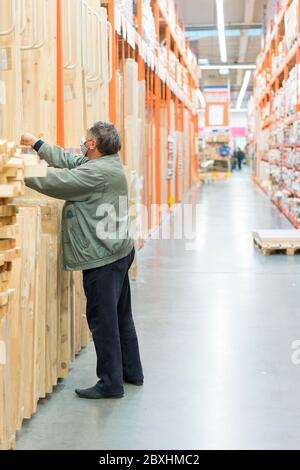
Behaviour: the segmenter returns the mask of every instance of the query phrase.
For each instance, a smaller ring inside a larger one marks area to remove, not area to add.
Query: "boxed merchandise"
[[[285,58],[285,45],[284,40],[281,40],[278,46],[277,55],[273,54],[272,57],[272,73],[275,74],[282,66],[284,62]]]
[[[275,118],[278,119],[282,118],[284,115],[284,91],[283,87],[281,87],[274,96],[273,101],[273,111],[272,113]]]
[[[298,168],[300,168],[300,151],[299,149],[289,148],[291,149],[287,149],[286,156],[286,165]]]
[[[115,0],[115,4],[119,9],[122,15],[132,24],[133,24],[133,20],[134,4],[133,0]]]
[[[287,80],[285,88],[286,90],[286,111],[288,116],[295,114],[297,101],[297,66],[295,66],[289,71],[289,76]],[[283,85],[284,87],[284,82]]]
[[[155,25],[153,12],[151,4],[151,0],[143,0],[142,7],[142,11],[143,19],[142,17],[143,31],[143,38],[148,45],[153,51],[156,46],[157,46],[157,41]]]
[[[287,48],[290,49],[294,43],[297,38],[298,30],[298,0],[293,0],[285,15],[285,36]]]
[[[219,143],[229,143],[230,139],[230,136],[228,132],[218,132],[216,136],[216,141]]]
[[[209,145],[204,148],[204,158],[208,160],[211,159],[213,160],[219,156],[218,154],[218,150],[216,146],[211,146]]]
[[[270,149],[268,153],[268,159],[271,165],[272,164],[279,164],[281,160],[281,150],[277,149]]]

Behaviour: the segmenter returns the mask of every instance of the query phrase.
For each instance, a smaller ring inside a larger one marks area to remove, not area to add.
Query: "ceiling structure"
[[[184,23],[187,36],[189,39],[191,48],[204,68],[208,65],[232,65],[241,64],[253,66],[260,51],[263,32],[262,28],[265,0],[223,0],[227,62],[222,64],[221,58],[217,22],[217,11],[216,0],[174,0],[178,7],[179,18]],[[222,84],[229,81],[231,93],[231,107],[235,108],[244,78],[247,69],[229,69],[228,76],[220,75],[220,70],[206,70],[202,68],[201,73],[200,86]],[[252,73],[249,85],[241,106],[245,108],[252,92],[253,82]]]

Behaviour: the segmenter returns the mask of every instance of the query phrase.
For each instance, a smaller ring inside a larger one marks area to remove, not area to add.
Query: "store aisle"
[[[95,359],[92,344],[79,356],[69,377],[59,384],[55,393],[48,399],[41,402],[36,416],[24,425],[17,441],[17,449],[131,449],[300,448],[300,366],[293,365],[291,343],[300,338],[300,258],[281,255],[264,257],[253,247],[251,233],[256,228],[290,228],[289,224],[269,202],[267,198],[244,176],[236,175],[229,181],[215,183],[194,192],[191,199],[201,202],[200,217],[197,224],[197,239],[194,251],[186,251],[186,241],[150,241],[140,254],[140,279],[133,287],[134,308],[145,372],[145,384],[143,388],[126,385],[126,397],[121,400],[83,401],[72,393],[75,386],[90,386],[95,380],[94,371]]]

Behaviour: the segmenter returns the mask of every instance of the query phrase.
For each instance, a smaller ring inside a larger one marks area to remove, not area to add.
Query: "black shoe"
[[[144,380],[143,379],[133,380],[125,378],[124,377],[124,382],[130,384],[137,386],[143,386],[144,382]]]
[[[93,387],[85,389],[75,389],[75,392],[80,398],[91,399],[114,398],[121,398],[124,396],[124,392],[121,392],[117,394],[111,394],[103,392],[96,386],[93,386]]]

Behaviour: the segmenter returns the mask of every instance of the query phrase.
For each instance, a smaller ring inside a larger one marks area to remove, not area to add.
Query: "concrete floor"
[[[289,224],[258,189],[251,184],[248,177],[234,176],[230,181],[214,183],[199,190],[191,198],[200,202],[200,215],[197,225],[197,237],[193,251],[186,251],[186,241],[150,241],[140,253],[140,280],[133,285],[133,296],[135,315],[145,372],[145,384],[143,388],[126,385],[126,397],[120,400],[85,401],[76,397],[72,390],[77,386],[89,386],[95,382],[95,358],[92,344],[79,355],[68,378],[60,383],[51,397],[40,402],[36,416],[25,424],[18,437],[17,449],[247,449],[300,449],[300,367],[291,363],[292,342],[300,338],[300,268],[298,256],[273,255],[265,258],[253,247],[251,231],[258,228],[290,228]]]

